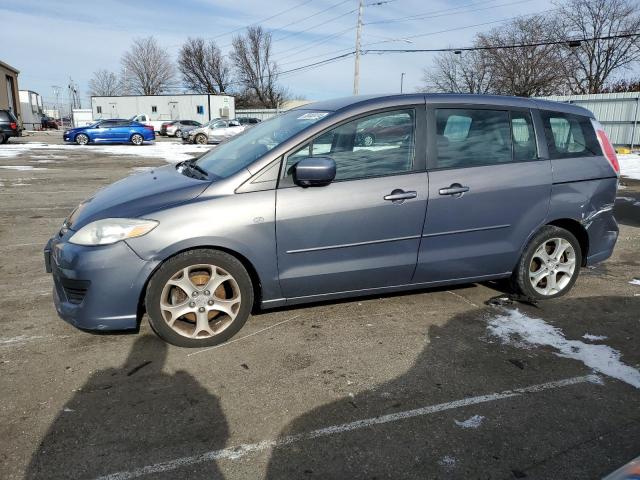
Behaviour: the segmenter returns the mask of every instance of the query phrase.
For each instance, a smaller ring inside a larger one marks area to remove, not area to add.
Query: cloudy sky
[[[154,35],[174,59],[181,44],[188,36],[214,38],[223,51],[228,52],[232,36],[251,24],[260,24],[272,32],[275,57],[282,71],[291,70],[354,50],[358,0],[173,0],[105,0],[97,1],[75,0],[0,0],[0,19],[4,38],[13,39],[4,43],[0,59],[20,69],[19,88],[38,91],[48,103],[54,99],[52,85],[67,86],[70,77],[79,84],[83,102],[87,102],[87,82],[97,69],[120,70],[120,57],[135,37]],[[554,9],[550,0],[365,0],[362,48],[431,48],[468,46],[476,32],[500,26],[501,22],[517,16]],[[399,92],[401,72],[405,73],[405,91],[414,91],[420,84],[423,68],[430,65],[433,55],[429,53],[364,55],[361,62],[361,93]],[[281,81],[293,94],[312,99],[322,99],[352,94],[354,59],[350,57],[318,67],[283,74]]]

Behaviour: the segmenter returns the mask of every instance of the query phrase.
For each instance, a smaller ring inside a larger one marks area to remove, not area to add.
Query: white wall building
[[[19,90],[20,110],[21,108],[23,127],[28,130],[40,129],[42,124],[43,108],[42,97],[36,92],[28,90]]]
[[[91,96],[91,104],[93,119],[128,118],[143,114],[152,122],[179,120],[193,120],[203,123],[215,118],[235,118],[235,108],[234,97],[225,95],[193,94],[181,94],[177,95],[129,96]]]

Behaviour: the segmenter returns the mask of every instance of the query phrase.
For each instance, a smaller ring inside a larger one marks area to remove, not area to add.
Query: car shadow
[[[397,378],[314,409],[297,418],[281,431],[281,439],[273,450],[266,475],[267,479],[299,478],[328,479],[424,479],[599,478],[635,456],[640,442],[637,408],[640,392],[627,384],[603,376],[604,385],[586,383],[504,399],[433,409],[430,413],[411,417],[405,412],[478,396],[585,375],[592,372],[583,363],[558,357],[551,348],[528,349],[515,345],[504,345],[487,333],[487,320],[506,311],[503,307],[485,307],[454,316],[444,324],[429,326],[425,347],[409,370]],[[637,313],[640,309],[640,297],[599,297],[559,299],[543,302],[538,308],[521,304],[508,306],[532,317],[540,318],[562,330],[567,339],[578,340],[587,332],[607,335],[606,345],[622,350],[622,360],[630,366],[640,363],[640,353],[632,348],[629,339],[637,335]],[[345,379],[327,369],[319,379],[329,390],[344,385]],[[378,424],[376,419],[395,414],[393,421]],[[358,377],[367,378],[369,372],[359,372]],[[380,368],[384,369],[385,359],[380,356]],[[358,358],[352,358],[352,366],[360,363]],[[351,389],[358,391],[357,383]]]
[[[132,471],[145,466],[224,448],[229,435],[229,429],[218,398],[210,393],[191,375],[183,370],[168,375],[163,370],[167,355],[168,346],[154,335],[145,335],[136,339],[122,367],[99,370],[93,373],[84,384],[65,405],[44,436],[32,457],[25,479],[92,478],[117,472]],[[216,479],[223,477],[216,464],[208,462],[190,469],[191,474],[201,469],[205,478]],[[152,478],[180,478],[179,469],[165,473],[153,473]]]

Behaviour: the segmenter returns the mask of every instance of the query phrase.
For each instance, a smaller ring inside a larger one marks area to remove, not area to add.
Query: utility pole
[[[62,125],[62,116],[61,109],[59,103],[59,97],[61,89],[61,87],[57,85],[52,85],[51,87],[54,93],[54,95],[56,99],[56,107],[55,107],[58,113],[58,118],[61,122]]]
[[[355,57],[354,76],[353,95],[359,95],[360,59],[361,42],[362,24],[362,18],[364,6],[363,0],[359,0],[359,5],[357,21],[356,43],[355,48]]]

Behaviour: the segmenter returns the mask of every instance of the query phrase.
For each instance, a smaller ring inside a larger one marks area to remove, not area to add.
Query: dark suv
[[[21,135],[21,129],[17,119],[11,111],[7,110],[0,110],[0,144],[6,143],[10,137],[16,137]]]

